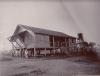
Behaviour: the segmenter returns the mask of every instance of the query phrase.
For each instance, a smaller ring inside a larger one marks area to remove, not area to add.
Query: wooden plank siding
[[[37,28],[31,27],[33,28],[26,26],[17,26],[17,27],[13,35],[9,41],[14,44],[11,45],[14,47],[13,50],[15,49],[17,53],[18,52],[19,54],[19,51],[21,56],[25,56],[27,59],[27,55],[30,54],[30,56],[36,56],[42,54],[43,52],[45,56],[48,54],[52,53],[55,54],[57,50],[58,51],[61,50],[61,53],[66,52],[66,54],[69,49],[71,51],[72,49],[71,48],[76,42],[76,38],[74,37],[72,37],[63,33],[59,32],[52,31],[48,30],[40,29],[41,28]]]
[[[50,48],[50,44],[49,35],[37,34],[35,34],[35,47],[38,48]]]
[[[24,45],[25,43],[25,48],[29,49],[30,48],[35,48],[35,34],[34,37],[28,32],[26,32],[25,36]],[[33,34],[34,34],[34,33],[33,32]]]

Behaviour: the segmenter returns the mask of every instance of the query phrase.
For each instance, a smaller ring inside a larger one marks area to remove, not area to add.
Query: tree
[[[96,44],[95,42],[90,42],[89,45],[89,46],[92,50]]]

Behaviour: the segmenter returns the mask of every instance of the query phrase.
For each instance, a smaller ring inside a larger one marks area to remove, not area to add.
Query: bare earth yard
[[[75,75],[73,76],[82,75],[100,75],[100,64],[95,62],[92,62],[88,60],[83,57],[76,57],[57,59],[51,58],[53,59],[46,58],[32,59],[16,58],[8,56],[9,57],[1,57],[0,60],[0,76],[71,76]]]

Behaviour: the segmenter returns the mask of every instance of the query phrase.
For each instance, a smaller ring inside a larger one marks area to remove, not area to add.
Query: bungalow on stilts
[[[16,29],[12,36],[10,37],[9,38],[10,43],[11,41],[12,47],[12,55],[15,56],[25,57],[27,58],[31,57],[44,56],[55,56],[55,55],[59,56],[63,54],[64,55],[66,54],[67,55],[70,50],[70,49],[73,50],[71,49],[73,48],[69,48],[76,44],[76,38],[65,34],[60,32],[53,31],[39,28],[27,26],[25,25],[20,25],[22,24],[18,25],[17,25]]]

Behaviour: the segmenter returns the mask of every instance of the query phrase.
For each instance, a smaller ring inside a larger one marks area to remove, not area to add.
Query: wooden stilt
[[[22,57],[22,52],[21,54],[22,50],[22,49],[18,50],[17,50],[19,58],[20,57]]]
[[[45,57],[46,55],[46,47],[45,49]]]
[[[36,48],[34,48],[34,57],[37,55],[36,50]]]

